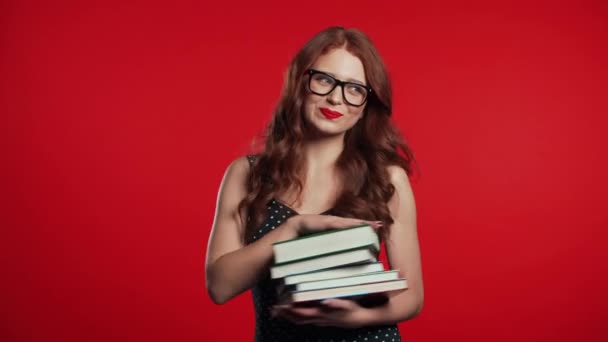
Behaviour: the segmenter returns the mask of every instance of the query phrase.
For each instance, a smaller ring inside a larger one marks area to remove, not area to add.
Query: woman
[[[264,149],[260,154],[236,159],[226,170],[220,189],[206,260],[206,284],[208,292],[215,303],[224,303],[244,291],[252,288],[256,314],[256,341],[366,341],[400,341],[396,324],[414,317],[420,312],[423,302],[423,284],[417,232],[414,199],[408,178],[413,160],[412,155],[391,122],[391,90],[387,72],[377,51],[368,38],[359,30],[334,27],[318,33],[301,49],[290,64],[281,98],[268,129]],[[267,271],[273,260],[272,246],[275,242],[326,229],[338,229],[360,224],[362,220],[373,223],[384,240],[389,264],[408,279],[408,290],[392,293],[387,304],[369,308],[347,299],[330,299],[315,307],[276,306],[276,291]]]

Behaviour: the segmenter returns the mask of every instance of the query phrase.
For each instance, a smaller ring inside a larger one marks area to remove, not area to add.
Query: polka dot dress
[[[276,284],[267,273],[252,289],[252,295],[255,309],[256,323],[255,341],[260,342],[279,341],[346,342],[358,341],[363,342],[380,342],[386,341],[390,342],[401,341],[399,331],[396,325],[378,326],[353,329],[347,329],[331,327],[321,327],[314,325],[297,325],[280,318],[274,318],[270,316],[270,309],[277,301]],[[248,243],[253,243],[269,232],[277,228],[290,217],[298,214],[294,210],[275,200],[271,200],[267,205],[268,214],[266,219],[254,233]],[[247,156],[251,163],[255,162],[254,156]],[[330,214],[332,210],[329,210],[323,214]]]

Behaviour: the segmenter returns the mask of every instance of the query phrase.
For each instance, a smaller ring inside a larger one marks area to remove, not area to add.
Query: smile
[[[343,114],[339,112],[331,110],[327,108],[320,108],[320,112],[328,119],[333,120],[343,116]]]

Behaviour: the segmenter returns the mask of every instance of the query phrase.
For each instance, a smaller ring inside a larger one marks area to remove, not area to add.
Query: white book
[[[359,300],[376,295],[386,296],[386,292],[398,290],[407,289],[407,281],[404,277],[399,279],[381,282],[346,286],[327,288],[315,290],[302,291],[286,292],[281,299],[280,303],[292,303],[318,301],[330,298],[346,298],[350,297]]]
[[[393,280],[395,280],[399,278],[398,272],[394,270],[392,271],[384,271],[365,274],[353,276],[338,278],[307,282],[296,284],[294,287],[294,291],[300,291],[317,290],[327,288],[356,285]]]
[[[292,285],[304,282],[308,282],[328,279],[345,277],[368,273],[383,271],[384,269],[382,262],[370,262],[372,263],[367,263],[345,266],[323,270],[310,272],[288,276],[283,279],[283,285]]]
[[[376,249],[372,246],[366,246],[361,248],[338,252],[330,254],[277,264],[271,266],[270,270],[271,278],[273,279],[282,278],[291,275],[325,269],[346,265],[365,262],[377,261]]]
[[[377,233],[370,225],[360,225],[347,228],[331,230],[307,235],[284,241],[273,243],[274,263],[282,263],[315,256],[333,253],[340,251],[371,245],[379,251],[380,245]]]

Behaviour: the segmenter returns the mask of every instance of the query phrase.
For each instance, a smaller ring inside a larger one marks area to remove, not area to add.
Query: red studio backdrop
[[[447,1],[275,2],[185,1],[45,2],[8,0],[0,4],[0,95],[2,168],[0,322],[1,341],[245,341],[253,339],[254,319],[250,293],[246,292],[223,306],[212,304],[204,289],[204,260],[219,184],[226,167],[232,160],[248,152],[251,139],[264,128],[279,97],[284,70],[297,50],[319,30],[335,25],[360,28],[373,39],[388,66],[394,85],[394,119],[416,152],[421,172],[412,182],[416,196],[425,285],[425,306],[420,316],[399,326],[405,341],[608,341],[604,319],[608,318],[607,173],[605,133],[608,121],[608,6],[605,1],[524,2],[502,1]]]

